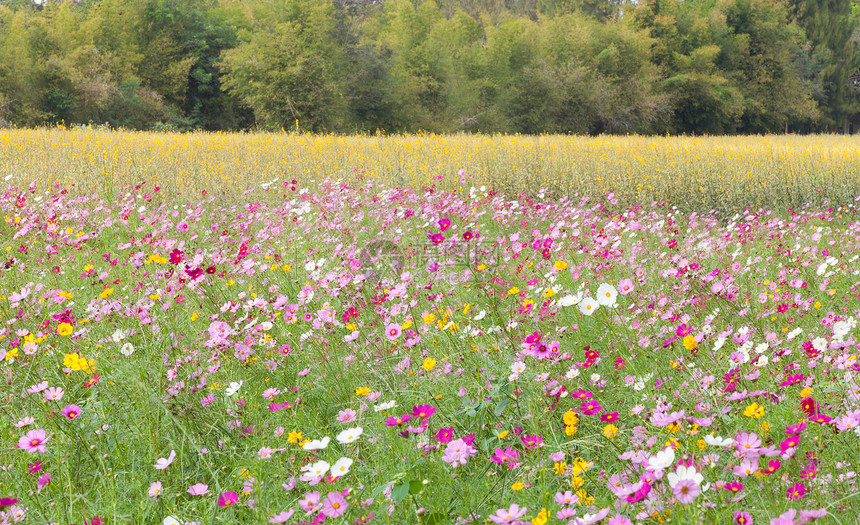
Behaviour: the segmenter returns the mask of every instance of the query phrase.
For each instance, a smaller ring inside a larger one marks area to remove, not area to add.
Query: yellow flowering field
[[[860,182],[860,142],[855,137],[839,135],[793,136],[702,137],[454,135],[343,136],[284,133],[225,134],[221,133],[172,134],[61,128],[0,131],[0,177],[21,185],[36,180],[110,195],[123,185],[148,182],[176,195],[197,195],[204,189],[223,199],[242,190],[278,179],[280,183],[298,179],[305,188],[329,178],[372,177],[387,185],[415,187],[436,185],[438,189],[464,191],[484,185],[510,194],[548,189],[561,193],[599,197],[611,192],[623,203],[660,201],[704,209],[732,209],[745,206],[784,207],[813,202],[847,202]]]

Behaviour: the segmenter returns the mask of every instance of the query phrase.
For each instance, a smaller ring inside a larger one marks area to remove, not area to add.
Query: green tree
[[[252,22],[252,30],[240,33],[240,44],[235,48],[223,51],[220,66],[225,71],[222,82],[226,90],[240,99],[253,110],[258,125],[268,128],[290,128],[296,120],[303,129],[319,131],[326,129],[337,129],[344,123],[346,108],[343,97],[340,73],[345,66],[342,50],[333,39],[335,28],[332,5],[310,0],[278,0],[273,2],[261,1],[250,3],[247,13]]]

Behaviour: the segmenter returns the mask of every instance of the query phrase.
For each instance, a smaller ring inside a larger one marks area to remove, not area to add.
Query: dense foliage
[[[98,124],[137,129],[294,129],[337,132],[390,131],[565,133],[746,133],[842,130],[848,116],[860,110],[860,100],[847,79],[860,65],[853,0],[814,1],[808,0],[645,0],[635,4],[617,0],[394,0],[369,2],[362,0],[155,0],[0,0],[0,124],[31,126],[62,121],[68,124]]]

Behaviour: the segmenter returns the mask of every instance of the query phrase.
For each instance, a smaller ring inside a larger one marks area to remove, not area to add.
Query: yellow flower
[[[301,432],[291,431],[290,431],[288,435],[288,437],[287,441],[290,443],[298,443],[302,440],[302,436]]]
[[[543,507],[535,518],[530,521],[534,525],[545,525],[548,520],[547,509]]]
[[[405,330],[411,327],[413,323],[412,319],[410,318],[409,317],[402,325],[402,329]]]
[[[765,412],[764,407],[760,406],[757,402],[753,402],[753,403],[747,406],[744,412],[744,416],[748,417],[759,418],[763,416]]]
[[[575,413],[571,410],[569,410],[563,414],[563,420],[566,425],[576,425],[579,420]]]
[[[519,491],[523,489],[524,488],[524,484],[521,482],[516,482],[511,486],[512,490],[517,491]]]
[[[434,359],[430,358],[425,358],[422,364],[422,368],[429,372],[430,371],[435,367],[437,363]]]
[[[589,469],[593,464],[592,462],[588,462],[581,458],[575,458],[571,467],[573,476],[577,476],[581,473]]]
[[[498,437],[500,440],[503,439],[509,435],[510,430],[505,430],[498,434]]]
[[[99,295],[100,298],[105,299],[113,293],[113,288],[105,288]]]
[[[805,387],[798,395],[802,398],[808,397],[812,394],[813,390],[811,387]]]
[[[290,265],[285,264],[285,265],[282,266],[282,270],[285,272],[289,272],[291,268]]]
[[[57,329],[57,333],[62,336],[66,336],[73,333],[73,328],[71,324],[66,322],[63,322],[58,325]]]
[[[667,426],[667,428],[670,432],[671,433],[675,433],[679,431],[680,429],[680,425],[676,422],[674,422]]]
[[[604,436],[610,439],[614,438],[618,433],[619,429],[614,425],[610,423],[604,427],[603,432]]]
[[[8,351],[7,350],[5,357],[4,356],[4,361],[11,359],[18,356],[18,348],[14,348]]]
[[[559,271],[563,271],[567,268],[567,264],[565,261],[559,260],[554,263],[554,267]]]
[[[584,479],[578,475],[574,475],[572,478],[570,483],[572,488],[575,489],[579,488],[583,483],[584,485]]]
[[[691,350],[696,347],[698,343],[696,339],[692,336],[688,335],[683,338],[683,343],[684,345],[687,350]]]
[[[508,295],[512,295],[520,293],[518,287],[513,287],[508,290]]]
[[[577,426],[573,425],[567,425],[565,428],[565,433],[567,436],[571,436],[577,433],[578,429]]]
[[[543,295],[545,298],[549,298],[555,295],[556,292],[551,288],[548,288],[543,294]]]
[[[424,314],[423,319],[424,323],[429,325],[434,323],[436,319],[435,315],[431,313],[429,313],[425,315]]]
[[[696,443],[699,449],[701,450],[705,450],[707,447],[708,446],[705,440],[703,439],[699,439]]]
[[[360,387],[355,390],[355,395],[360,396],[365,396],[371,393],[372,391],[370,388],[366,387]]]
[[[567,466],[568,465],[564,462],[556,462],[554,465],[554,473],[559,476],[563,476],[565,473]]]
[[[588,495],[585,489],[581,489],[576,493],[579,498],[577,502],[578,505],[583,505],[590,506],[594,501],[594,497]]]

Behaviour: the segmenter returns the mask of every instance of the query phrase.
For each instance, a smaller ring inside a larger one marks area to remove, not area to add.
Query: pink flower
[[[321,511],[327,518],[336,518],[344,514],[348,506],[347,502],[342,494],[338,492],[330,492],[322,502],[322,507]]]
[[[148,493],[149,497],[154,498],[158,497],[162,491],[162,483],[159,481],[155,481],[149,486]]]
[[[618,291],[620,295],[626,295],[630,293],[634,289],[633,283],[631,279],[627,278],[628,279],[623,279],[619,282]]]
[[[269,519],[269,523],[275,524],[279,524],[286,523],[293,514],[295,510],[289,509],[288,511],[284,511],[278,514],[274,515]]]
[[[733,518],[733,523],[740,525],[753,525],[753,518],[748,512],[744,511],[735,511]]]
[[[305,511],[309,514],[319,508],[320,496],[320,492],[313,491],[305,494],[303,498],[298,501],[300,508]]]
[[[187,493],[194,496],[200,496],[205,495],[209,493],[208,485],[201,483],[196,483],[188,488]]]
[[[356,420],[356,414],[355,410],[347,408],[347,409],[338,412],[337,420],[342,423],[352,422]]]
[[[387,325],[385,335],[388,340],[393,341],[397,339],[401,335],[402,331],[401,326],[395,323]]]
[[[514,503],[507,510],[503,508],[497,509],[496,514],[488,516],[488,520],[497,524],[510,524],[516,521],[528,511],[527,507],[520,508],[519,505]]]
[[[49,438],[43,428],[30,431],[19,439],[18,448],[26,450],[28,454],[33,454],[37,452],[42,453],[46,452],[47,448],[44,444]]]
[[[81,408],[74,404],[72,404],[65,407],[61,412],[63,416],[70,420],[75,419],[79,414],[80,416]]]
[[[672,487],[672,491],[675,495],[678,501],[683,504],[688,504],[693,502],[700,493],[700,486],[691,479],[682,479]]]
[[[476,453],[476,449],[460,438],[447,444],[445,451],[441,459],[446,462],[451,464],[454,469],[459,465],[465,465],[470,457],[474,456]]]
[[[218,506],[223,507],[228,506],[232,506],[238,502],[238,494],[235,492],[229,492],[225,491],[219,496]]]
[[[155,469],[160,470],[165,470],[174,460],[176,456],[175,450],[171,450],[171,452],[167,458],[159,458],[154,466]]]
[[[44,398],[49,401],[59,401],[64,396],[64,392],[62,388],[58,387],[51,387],[46,390],[44,394]]]

